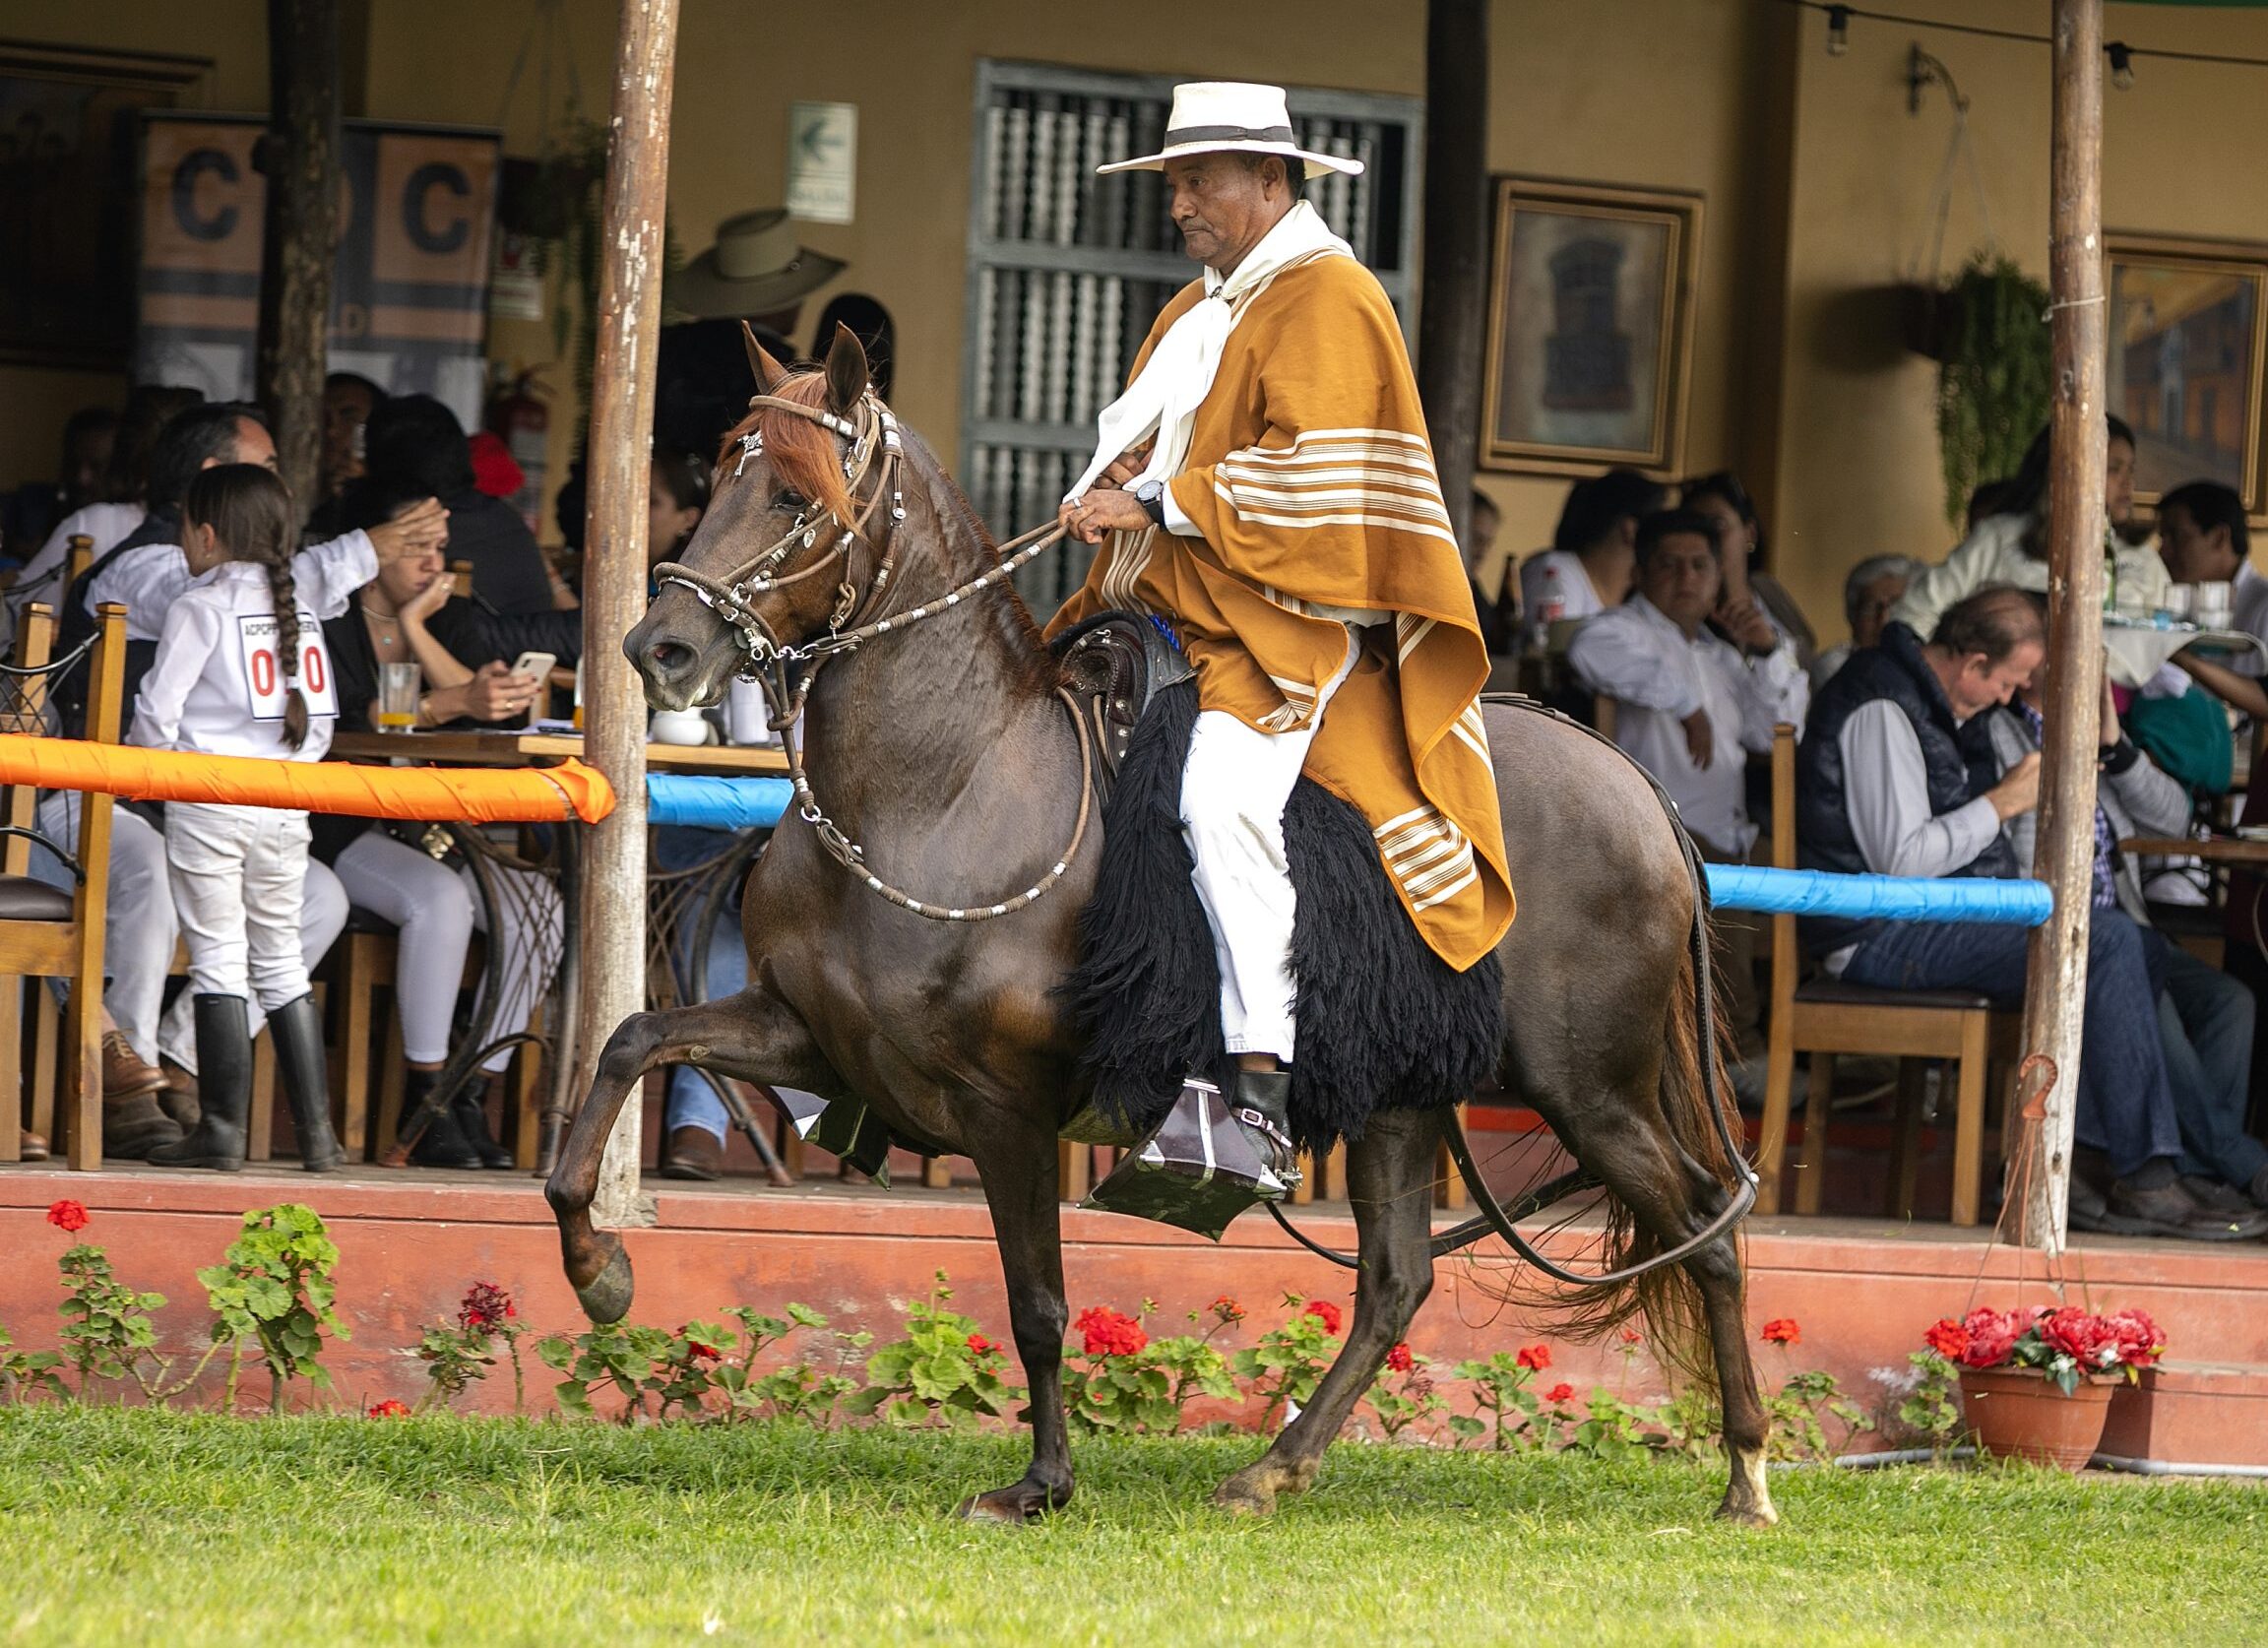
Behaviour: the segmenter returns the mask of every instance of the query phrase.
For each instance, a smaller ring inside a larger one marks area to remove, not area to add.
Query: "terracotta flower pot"
[[[2094,1455],[2104,1429],[2116,1380],[2106,1378],[2085,1379],[2067,1396],[2048,1378],[2031,1369],[2002,1368],[1985,1370],[1963,1370],[1960,1375],[1964,1412],[1981,1447],[1996,1456],[2018,1458],[2074,1471],[2083,1469]]]

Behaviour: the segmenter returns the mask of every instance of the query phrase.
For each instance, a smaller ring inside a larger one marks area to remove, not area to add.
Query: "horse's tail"
[[[1694,947],[1689,945],[1668,1002],[1658,1096],[1668,1132],[1681,1156],[1688,1184],[1715,1183],[1721,1195],[1698,1210],[1705,1220],[1722,1209],[1740,1171],[1728,1158],[1717,1120],[1709,1114],[1712,1089],[1734,1137],[1741,1125],[1722,1050],[1727,1041],[1719,987],[1710,989],[1712,1024],[1708,1046],[1714,1081],[1705,1080]],[[1653,1359],[1665,1369],[1713,1394],[1717,1383],[1711,1336],[1700,1292],[1683,1264],[1672,1262],[1627,1280],[1583,1288],[1520,1293],[1519,1302],[1550,1313],[1558,1332],[1581,1343],[1601,1339],[1641,1314],[1646,1320]],[[1609,1193],[1599,1205],[1605,1221],[1597,1250],[1602,1271],[1620,1271],[1645,1263],[1671,1246],[1635,1217],[1625,1204]]]

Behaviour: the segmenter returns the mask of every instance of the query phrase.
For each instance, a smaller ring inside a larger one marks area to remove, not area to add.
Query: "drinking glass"
[[[415,663],[387,663],[380,666],[378,720],[379,731],[393,733],[408,733],[415,725],[420,684],[420,668]]]

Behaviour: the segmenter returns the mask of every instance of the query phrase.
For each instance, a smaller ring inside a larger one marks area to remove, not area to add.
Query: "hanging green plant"
[[[1943,295],[1939,308],[1938,426],[1948,520],[1960,523],[1975,485],[2015,474],[2028,444],[2049,413],[2051,359],[2048,289],[2005,256],[1979,252]]]

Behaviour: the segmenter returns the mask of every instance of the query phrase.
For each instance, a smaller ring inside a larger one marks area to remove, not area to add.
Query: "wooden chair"
[[[14,786],[6,792],[0,851],[0,975],[17,979],[69,979],[70,1000],[62,1012],[55,1113],[69,1167],[88,1172],[101,1167],[101,1011],[105,978],[103,956],[112,796],[91,792],[83,799],[76,856],[36,834],[36,796],[32,786]],[[42,602],[27,607],[18,664],[0,669],[0,721],[9,734],[46,735],[51,729],[49,703],[52,684],[80,661],[77,653],[53,659],[53,611]],[[125,647],[125,607],[105,602],[91,646],[88,738],[114,744],[119,738]],[[20,1067],[21,991],[0,990],[0,1068]],[[76,884],[68,894],[28,875],[32,842],[39,842],[71,867]],[[20,1100],[0,1104],[0,1162],[20,1160],[23,1109]]]
[[[1890,1193],[1892,1216],[1910,1216],[1922,1110],[1921,1060],[1951,1060],[1955,1074],[1955,1131],[1951,1222],[1962,1227],[1981,1222],[1982,1166],[1994,1016],[1988,998],[1969,991],[1872,989],[1823,979],[1799,984],[1796,917],[1782,914],[1773,918],[1768,1063],[1756,1211],[1767,1214],[1780,1211],[1796,1054],[1810,1054],[1810,1080],[1795,1211],[1818,1214],[1825,1180],[1826,1145],[1837,1054],[1892,1055],[1902,1062]],[[1780,868],[1796,868],[1795,729],[1776,727],[1772,752],[1772,864]]]

